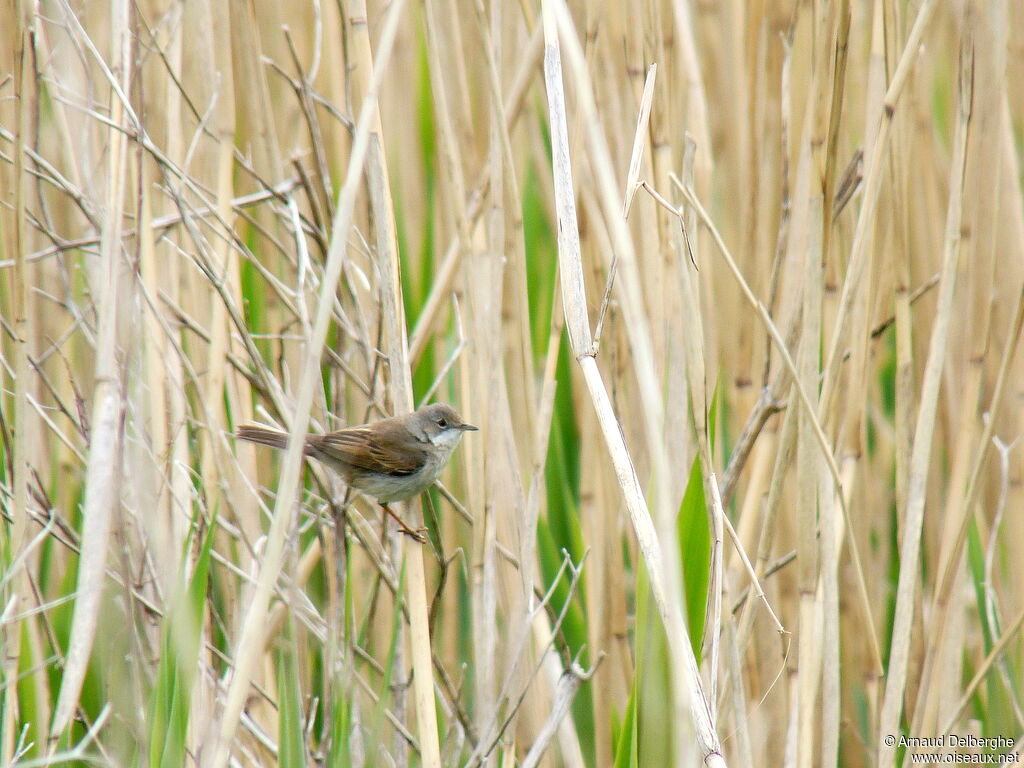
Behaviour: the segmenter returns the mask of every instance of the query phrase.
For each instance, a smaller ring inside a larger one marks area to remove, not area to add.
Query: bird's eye
[[[448,424],[447,420],[444,417],[440,417],[436,422],[438,426],[442,428],[442,429],[447,428]]]

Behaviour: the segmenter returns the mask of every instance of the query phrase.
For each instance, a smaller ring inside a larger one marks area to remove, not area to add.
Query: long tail
[[[237,430],[236,438],[282,450],[287,447],[288,439],[288,434],[283,432],[253,425],[240,425]]]

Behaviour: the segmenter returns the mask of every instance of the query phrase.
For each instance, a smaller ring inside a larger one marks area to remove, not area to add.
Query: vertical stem
[[[13,505],[13,523],[10,528],[10,538],[4,542],[3,563],[8,566],[23,550],[27,540],[28,512],[29,401],[28,397],[29,363],[28,341],[31,334],[28,313],[29,291],[27,270],[26,213],[27,180],[24,160],[34,98],[31,94],[33,22],[32,4],[24,0],[17,4],[18,23],[13,25],[10,34],[14,56],[14,83],[18,125],[14,146],[13,180],[15,208],[11,239],[6,245],[15,256],[11,295],[14,360],[14,396]],[[2,680],[8,681],[3,694],[3,742],[0,746],[0,760],[5,766],[12,763],[16,746],[19,717],[17,686],[8,682],[17,679],[21,644],[20,621],[13,621],[4,628]],[[2,597],[4,606],[10,605],[15,615],[22,614],[30,592],[24,560],[19,574],[11,580]]]
[[[75,603],[69,646],[51,729],[51,750],[56,747],[56,740],[69,725],[78,705],[78,700],[89,662],[97,628],[114,512],[119,503],[123,441],[123,384],[117,358],[120,345],[119,316],[122,245],[122,213],[127,175],[127,137],[124,131],[111,127],[106,151],[108,188],[105,203],[106,215],[101,232],[102,265],[100,274],[95,387],[84,503],[82,547],[78,571],[78,598]],[[123,1],[111,5],[111,30],[113,74],[116,79],[109,84],[111,126],[121,126],[125,119],[126,101],[122,95],[129,92],[132,35],[129,23],[129,4]]]
[[[214,768],[224,768],[228,763],[241,711],[248,693],[251,676],[262,650],[269,600],[283,562],[284,545],[299,489],[304,444],[315,388],[320,377],[320,361],[333,311],[335,294],[341,272],[359,184],[371,142],[371,133],[375,124],[379,125],[376,106],[376,94],[380,87],[383,72],[391,54],[404,1],[398,0],[389,9],[379,45],[380,67],[368,75],[369,83],[356,126],[349,166],[339,196],[312,336],[306,346],[288,448],[283,459],[278,494],[266,543],[264,558],[235,648],[235,664],[228,683],[223,712],[219,722],[211,723],[212,757],[210,764]],[[425,650],[428,663],[426,684],[431,687],[431,711],[433,706],[429,646]],[[430,730],[436,743],[436,728]],[[424,683],[420,674],[419,688]],[[424,623],[426,611],[422,605]]]
[[[921,390],[920,404],[912,449],[900,560],[900,568],[893,625],[889,666],[879,725],[878,768],[889,768],[895,761],[895,745],[886,744],[886,738],[897,734],[902,711],[909,663],[909,650],[918,574],[924,509],[939,391],[948,345],[960,249],[964,178],[966,169],[966,150],[972,112],[974,64],[973,38],[971,28],[965,24],[960,52],[960,85],[958,118],[956,122],[950,176],[950,189],[946,220],[945,245],[938,303]]]

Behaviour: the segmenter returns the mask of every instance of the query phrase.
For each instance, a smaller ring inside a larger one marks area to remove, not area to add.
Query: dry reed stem
[[[14,388],[16,432],[14,436],[14,459],[10,461],[12,489],[11,508],[14,519],[7,541],[13,555],[22,551],[28,540],[29,505],[27,456],[33,431],[29,425],[29,339],[33,334],[33,323],[29,315],[30,299],[30,284],[25,257],[27,242],[25,223],[28,189],[28,180],[25,166],[26,146],[34,98],[30,94],[32,75],[31,8],[27,2],[15,5],[17,18],[10,31],[14,61],[13,81],[18,104],[17,117],[19,130],[15,141],[12,177],[15,219],[11,228],[6,227],[4,247],[15,251],[14,269],[11,281],[12,332],[14,339]],[[8,684],[3,692],[3,741],[0,745],[0,758],[5,766],[14,763],[16,749],[16,721],[18,710],[15,686]],[[27,565],[12,564],[13,582],[9,599],[8,589],[2,589],[5,614],[9,608],[22,614],[30,592]],[[10,642],[4,642],[3,678],[8,681],[17,677],[22,634],[20,620],[9,623]]]
[[[763,304],[754,296],[725,243],[714,224],[691,189],[682,186],[678,179],[673,178],[673,182],[697,211],[702,221],[712,234],[716,245],[740,284],[746,299],[754,306],[779,352],[786,367],[794,375],[793,387],[801,402],[803,411],[809,414],[809,422],[819,450],[826,463],[836,487],[836,497],[840,504],[846,526],[852,529],[848,506],[846,504],[841,477],[823,428],[816,415],[817,411],[796,375],[796,366],[782,337]],[[862,561],[855,540],[851,538],[851,553],[857,576],[858,589],[870,640],[875,667],[881,669],[881,654],[867,590]]]
[[[991,345],[996,305],[987,298],[994,293],[995,268],[994,239],[996,215],[1000,206],[999,176],[1006,172],[995,156],[1001,143],[1002,120],[996,119],[1004,69],[1006,41],[1001,40],[1000,16],[1006,9],[995,6],[973,5],[963,23],[974,31],[977,63],[974,111],[978,113],[977,129],[972,131],[967,151],[969,168],[995,168],[997,183],[990,185],[987,171],[969,173],[965,196],[965,228],[977,236],[965,237],[966,259],[976,266],[967,277],[966,302],[984,313],[978,325],[982,330],[969,338],[969,379],[958,396],[962,413],[961,421],[973,428],[959,440],[961,452],[949,486],[964,491],[951,493],[946,509],[934,602],[936,609],[931,619],[920,687],[925,703],[917,708],[912,722],[916,732],[931,734],[943,715],[939,708],[949,703],[941,691],[951,686],[942,680],[943,671],[952,667],[941,660],[958,646],[950,636],[950,614],[970,521],[977,518],[976,497],[981,476],[994,441],[994,432],[1021,329],[1024,295],[1020,293],[1000,358],[990,399],[981,425],[971,416],[981,399],[986,359]],[[997,535],[993,530],[989,544],[994,544]]]
[[[415,365],[419,360],[429,339],[440,310],[447,298],[463,252],[460,246],[462,236],[456,235],[450,242],[429,294],[419,315],[410,338],[410,362]],[[503,108],[506,118],[506,128],[511,130],[521,114],[524,99],[543,49],[543,38],[539,26],[532,36]],[[483,211],[484,196],[492,180],[485,177],[479,181],[468,202],[465,216],[471,230]]]
[[[821,455],[816,439],[815,426],[820,416],[816,403],[812,402],[800,410],[797,431],[796,507],[799,622],[797,671],[799,678],[799,699],[797,704],[800,714],[797,766],[808,768],[816,762],[814,756],[816,709],[825,650],[822,645],[824,618],[822,596],[817,590],[822,554],[819,548],[818,523],[818,507],[824,482]],[[818,381],[823,282],[823,198],[818,189],[804,188],[798,182],[796,195],[807,194],[808,241],[803,259],[801,284],[803,301],[801,320],[800,342],[797,354],[797,369],[794,375],[794,390],[815,391]],[[831,448],[825,450],[831,457]],[[804,158],[810,157],[805,149]]]
[[[628,170],[625,185],[622,216],[627,219],[640,176],[641,164],[643,157],[643,150],[646,144],[651,110],[657,73],[657,63],[650,65],[645,81],[643,93],[640,103]],[[609,269],[609,285],[611,284],[613,271]]]
[[[563,34],[568,46],[584,118],[591,130],[588,143],[597,156],[606,217],[611,212],[609,223],[621,263],[628,301],[624,303],[630,329],[635,333],[633,353],[640,371],[640,386],[653,384],[649,342],[644,332],[645,324],[638,315],[639,301],[632,244],[612,201],[610,170],[597,123],[592,120],[594,111],[590,86],[582,65],[581,54],[564,6],[552,0],[543,3],[545,39],[545,73],[551,126],[562,293],[573,356],[581,366],[648,571],[652,593],[667,634],[674,661],[671,671],[675,695],[687,703],[705,762],[710,765],[725,765],[681,614],[676,592],[670,597],[664,581],[668,573],[638,480],[596,363],[587,317],[568,143],[559,41]],[[646,425],[655,460],[655,488],[666,489],[664,459],[660,454],[660,399],[655,392],[645,398]],[[664,505],[667,499],[663,494],[659,503]]]
[[[549,743],[555,735],[561,724],[569,713],[569,708],[581,684],[590,679],[591,675],[575,669],[565,671],[559,680],[555,701],[544,725],[522,763],[523,768],[535,768],[540,762]],[[583,766],[581,754],[575,761],[569,764]]]
[[[953,146],[942,272],[938,305],[923,378],[912,452],[900,560],[900,569],[885,692],[880,717],[878,763],[881,768],[889,768],[895,761],[895,748],[886,743],[884,735],[897,733],[904,699],[919,561],[926,490],[941,375],[946,358],[960,248],[963,189],[973,102],[974,54],[971,28],[965,28],[960,50],[958,108]]]
[[[381,323],[390,369],[389,382],[393,404],[397,413],[407,413],[414,409],[408,344],[400,278],[400,269],[393,203],[383,142],[384,136],[380,120],[376,76],[377,68],[385,69],[391,52],[382,41],[379,64],[372,58],[364,5],[355,2],[350,17],[356,39],[360,76],[366,86],[366,96],[372,119],[367,160],[367,171],[381,283]],[[420,745],[419,757],[425,768],[440,768],[441,762],[436,715],[428,604],[423,548],[414,546],[407,552],[406,563],[407,573],[406,594],[409,612],[409,644],[411,651],[414,701]],[[423,518],[417,499],[407,502],[415,525]],[[393,553],[401,552],[405,538],[396,533],[393,540]],[[398,12],[389,13],[389,24],[397,30]],[[396,757],[401,762],[404,757],[404,751],[399,751]],[[330,315],[325,312],[324,331]],[[364,22],[355,22],[361,16]]]
[[[125,195],[127,148],[126,136],[118,131],[111,131],[107,162],[107,177],[109,181],[105,202],[108,217],[101,231],[102,274],[94,404],[83,513],[84,523],[78,579],[78,594],[72,621],[71,638],[50,730],[49,752],[54,755],[58,739],[68,726],[77,708],[79,695],[91,654],[97,626],[113,519],[119,503],[124,434],[122,416],[123,403],[122,370],[116,357],[122,339],[119,330],[119,306],[121,302],[121,216]],[[128,89],[132,70],[128,3],[111,6],[112,59],[117,62],[117,74],[109,73],[111,123],[118,126],[126,116],[124,92]]]
[[[833,331],[822,369],[825,376],[820,399],[823,413],[829,412],[839,370],[839,349],[845,324],[856,292],[861,289],[861,281],[882,180],[882,164],[887,156],[894,113],[912,69],[920,45],[936,5],[935,0],[925,0],[920,7],[892,78],[886,91],[876,138],[872,144],[869,165],[865,175],[863,200],[857,223],[840,300],[833,323]]]
[[[1020,396],[1024,212],[1019,175],[1021,16],[1014,2],[892,4],[579,4],[562,20],[568,150],[579,217],[579,271],[558,269],[547,107],[538,77],[545,35],[535,7],[476,0],[466,16],[455,0],[405,10],[378,99],[384,140],[352,221],[310,415],[313,431],[402,410],[387,388],[389,352],[402,338],[391,217],[399,234],[416,399],[446,399],[484,429],[458,451],[440,492],[451,503],[433,513],[424,588],[441,763],[611,765],[634,742],[643,762],[695,747],[685,703],[669,694],[675,652],[657,643],[660,616],[637,601],[643,559],[608,444],[628,447],[626,486],[648,493],[669,602],[682,601],[676,543],[695,544],[674,518],[696,456],[707,500],[735,548],[716,546],[700,676],[731,763],[862,763],[887,736],[1000,731],[1023,717],[1015,680],[1024,579],[1011,563],[1022,524]],[[324,274],[336,190],[349,162],[364,74],[355,46],[377,40],[390,5],[374,1],[350,25],[347,5],[301,2],[284,13],[272,4],[163,6],[147,1],[132,9],[132,88],[110,53],[109,8],[60,2],[44,15],[22,2],[0,13],[0,202],[0,469],[3,708],[0,762],[40,765],[60,737],[53,759],[120,765],[153,749],[154,694],[166,666],[172,595],[193,576],[208,524],[213,545],[183,736],[184,762],[205,760],[245,609],[258,581],[273,493],[253,483],[280,459],[235,446],[225,432],[254,404],[264,422],[289,424]],[[363,499],[345,507],[332,476],[313,462],[252,653],[254,674],[231,743],[231,760],[259,766],[286,762],[289,747],[308,760],[408,763],[421,748],[411,690],[409,627],[399,552]],[[117,218],[123,257],[117,367],[123,378],[124,455],[95,634],[79,698],[64,733],[50,733],[68,649],[89,637],[73,625],[81,551],[93,530],[80,508],[103,488],[87,474],[100,390],[94,387],[108,229]],[[977,53],[955,292],[937,396],[919,398],[939,296],[956,112],[956,49],[969,30]],[[908,488],[926,409],[935,415],[924,493],[919,549],[917,573],[898,732],[883,731],[884,649],[912,500]],[[576,368],[563,340],[562,280],[580,276],[582,305],[572,310],[602,355]],[[608,653],[563,718],[558,683],[582,645],[591,660]],[[562,549],[588,558],[566,605],[551,572]],[[114,135],[128,145],[120,210],[106,205]],[[656,204],[634,198],[627,222],[621,211],[638,183]],[[297,710],[278,698],[281,682],[301,696]],[[664,718],[682,724],[667,737],[651,725]],[[727,244],[735,274],[709,250]],[[804,639],[799,660],[781,624]],[[634,692],[638,718],[619,730]]]
[[[970,698],[976,694],[978,688],[990,671],[992,667],[1003,655],[1011,641],[1017,636],[1024,622],[1024,609],[1009,624],[1000,637],[994,642],[991,650],[978,666],[974,675],[964,687],[960,697],[952,707],[948,718],[936,732],[941,735],[952,733],[958,719],[969,702]]]
[[[1018,299],[1012,330],[1007,336],[989,407],[986,411],[988,417],[978,441],[962,500],[952,510],[957,514],[951,515],[950,530],[955,531],[950,539],[944,539],[943,559],[939,564],[939,576],[934,598],[936,608],[934,617],[930,622],[935,634],[929,634],[921,688],[927,695],[926,704],[914,716],[915,732],[924,733],[926,728],[932,733],[943,688],[936,680],[936,666],[948,632],[949,618],[958,566],[962,557],[969,526],[975,506],[979,479],[994,440],[994,430],[1001,407],[1007,379],[1024,326],[1024,289]]]
[[[316,380],[319,376],[319,361],[331,315],[362,170],[370,148],[373,127],[378,121],[375,99],[394,42],[399,14],[403,4],[400,0],[390,10],[378,50],[377,63],[365,94],[355,132],[349,168],[339,194],[328,257],[312,336],[307,343],[289,438],[289,447],[284,455],[278,493],[257,583],[236,642],[235,663],[229,681],[223,710],[219,719],[213,723],[211,765],[215,768],[224,768],[229,760],[233,737],[249,686],[250,677],[263,643],[257,640],[262,636],[270,593],[282,565],[286,531],[292,518],[294,501],[298,490],[302,457],[301,447],[306,433]],[[435,740],[433,754],[440,765]],[[436,735],[436,729],[427,729],[429,733]],[[430,710],[434,703],[431,689]],[[429,742],[424,753],[430,755]]]
[[[824,237],[820,252],[810,247],[807,259],[823,259],[824,253],[828,251],[832,229],[833,194],[838,132],[841,120],[850,18],[849,2],[845,0],[824,13],[815,34],[815,45],[821,56],[814,72],[820,88],[814,95],[816,120],[810,146],[815,174],[815,186],[820,178],[823,188],[813,187],[811,226],[817,231],[811,242]],[[825,768],[834,768],[838,763],[841,716],[839,572],[838,566],[842,532],[835,495],[848,485],[833,487],[829,474],[819,470],[818,483],[820,522],[818,588],[823,621],[822,642],[820,756],[816,762]],[[819,328],[812,338],[816,347],[821,336]],[[869,341],[868,334],[863,334],[862,349]],[[844,498],[839,506],[848,508]],[[820,326],[821,320],[819,316],[814,322]],[[816,370],[818,353],[814,353]],[[807,321],[806,310],[802,318]]]

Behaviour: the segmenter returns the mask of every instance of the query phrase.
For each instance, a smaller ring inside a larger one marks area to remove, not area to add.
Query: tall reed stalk
[[[0,8],[0,644],[0,766],[423,766],[896,765],[914,760],[1021,756],[1024,583],[1015,567],[1024,507],[1024,360],[1024,210],[1020,138],[1024,132],[1024,11],[1011,0],[711,3],[684,0],[380,3],[18,2]],[[424,545],[402,536],[376,506],[299,450],[301,435],[375,420],[434,401],[450,402],[474,425],[435,488],[401,506],[404,517],[430,531]],[[255,420],[290,431],[292,449],[278,454],[233,439],[237,425]]]

